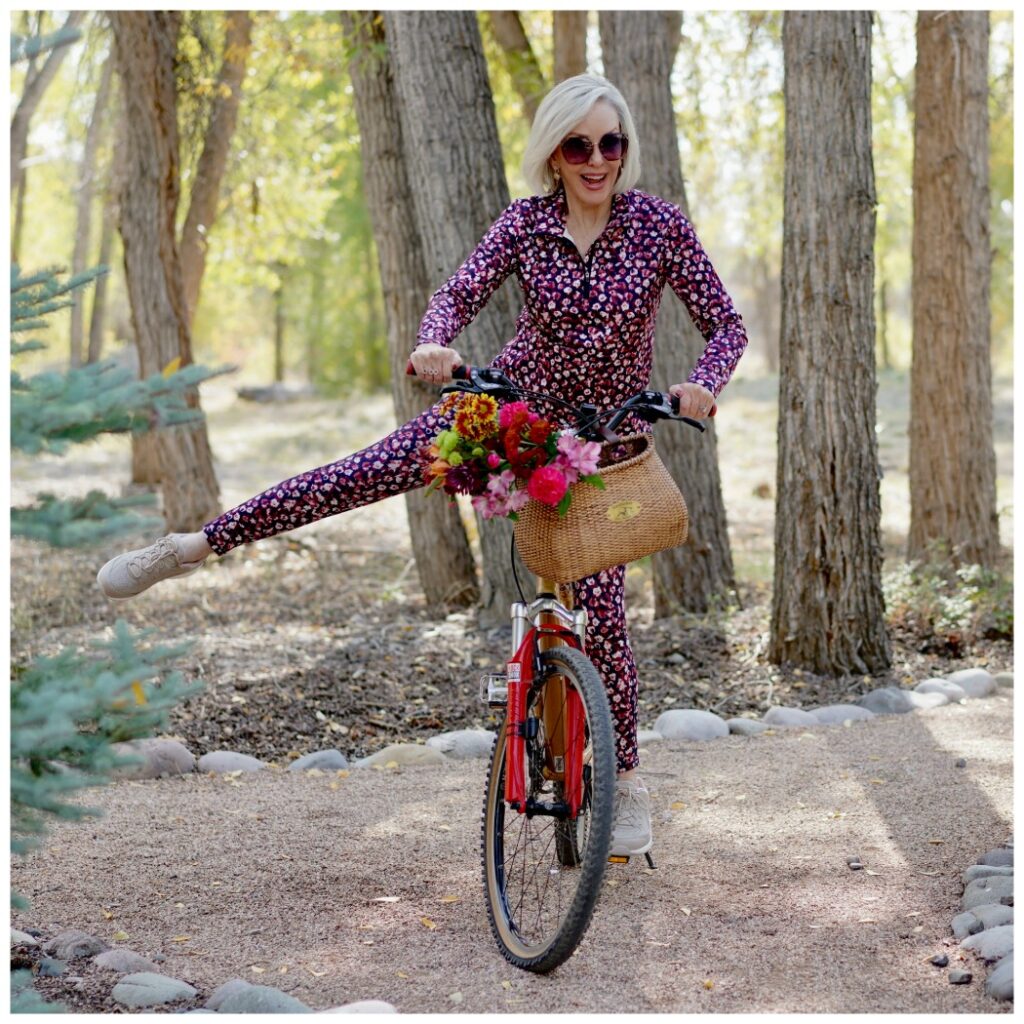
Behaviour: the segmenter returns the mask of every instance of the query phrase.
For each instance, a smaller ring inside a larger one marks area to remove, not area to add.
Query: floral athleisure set
[[[747,344],[746,329],[685,216],[675,205],[635,189],[613,197],[609,223],[584,258],[565,231],[566,205],[564,193],[516,200],[508,206],[458,271],[433,295],[419,329],[417,342],[450,345],[507,277],[514,273],[524,295],[514,336],[491,363],[519,384],[575,404],[593,403],[602,408],[620,404],[633,393],[650,386],[656,313],[666,284],[679,296],[707,343],[688,379],[719,395]],[[423,485],[422,454],[438,431],[450,425],[437,404],[371,446],[339,460],[284,481],[218,517],[203,528],[211,546],[217,554]],[[574,583],[576,601],[588,610],[587,652],[605,681],[616,729],[619,771],[637,766],[637,673],[626,629],[624,602],[624,565]]]

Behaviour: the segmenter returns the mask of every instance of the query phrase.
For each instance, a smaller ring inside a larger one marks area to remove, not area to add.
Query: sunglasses
[[[594,144],[589,138],[578,136],[571,136],[561,143],[560,150],[564,159],[571,164],[585,164],[590,159],[594,149]],[[609,132],[602,137],[597,144],[600,153],[607,161],[616,161],[624,158],[628,145],[628,138],[620,132]]]

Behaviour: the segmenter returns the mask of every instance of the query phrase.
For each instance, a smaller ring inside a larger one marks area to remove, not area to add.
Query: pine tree
[[[11,852],[22,855],[37,846],[49,822],[94,817],[98,812],[68,800],[78,790],[108,782],[114,770],[137,760],[118,751],[114,744],[140,738],[164,727],[169,709],[198,689],[168,667],[185,650],[152,644],[149,631],[135,634],[120,620],[110,641],[94,641],[88,652],[67,649],[24,665],[11,665]],[[215,373],[193,364],[179,371],[174,365],[140,382],[111,359],[60,373],[44,372],[29,376],[11,370],[11,447],[23,453],[61,453],[106,433],[140,433],[155,427],[191,421],[203,415],[187,405],[186,390]],[[44,493],[31,506],[11,509],[12,534],[62,547],[88,543],[118,532],[147,525],[137,508],[153,498],[112,498],[94,490],[82,499],[66,500]],[[103,266],[69,277],[53,267],[24,277],[16,264],[11,272],[11,341],[13,358],[47,346],[29,335],[45,327],[49,314],[74,303],[74,295],[107,271]],[[31,989],[31,975],[24,971],[12,973],[12,1011],[42,1012],[64,1008],[44,1001]],[[75,32],[41,40],[12,39],[12,63],[26,54],[73,41]],[[12,893],[13,905],[25,907],[25,900]]]

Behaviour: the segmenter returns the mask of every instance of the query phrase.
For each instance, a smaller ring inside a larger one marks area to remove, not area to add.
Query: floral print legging
[[[260,540],[424,485],[419,453],[448,422],[434,406],[367,448],[329,464],[292,477],[251,498],[205,525],[202,530],[218,556],[242,544]],[[639,764],[636,736],[638,676],[626,629],[624,601],[625,566],[619,566],[573,583],[575,601],[588,611],[587,652],[605,683],[616,733],[618,771],[633,769]]]

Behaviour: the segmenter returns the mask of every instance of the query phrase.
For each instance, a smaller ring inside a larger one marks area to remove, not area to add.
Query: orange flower
[[[471,441],[483,441],[492,435],[497,429],[497,403],[490,395],[481,395],[465,394],[459,404],[453,420],[454,429],[464,438]]]

